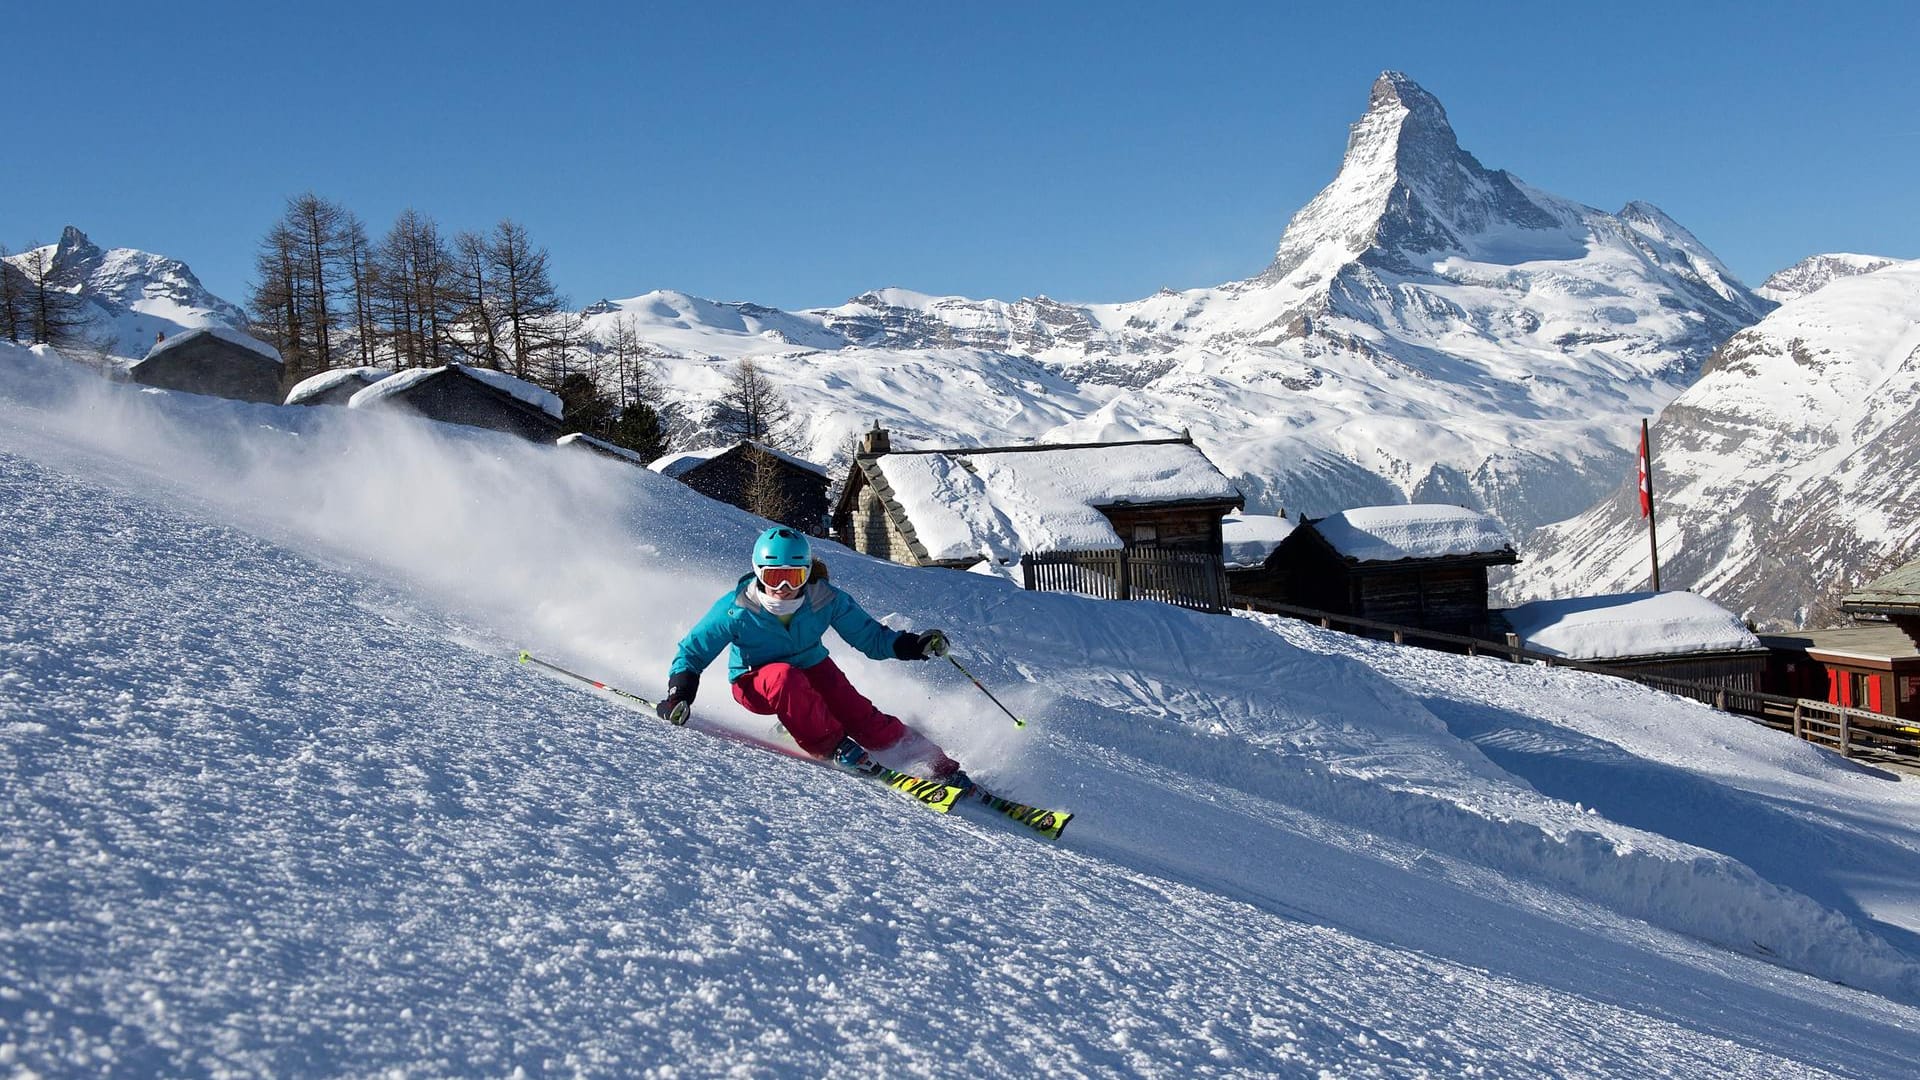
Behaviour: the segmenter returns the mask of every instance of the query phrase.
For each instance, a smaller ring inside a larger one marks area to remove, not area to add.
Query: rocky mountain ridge
[[[183,261],[132,248],[102,249],[74,225],[67,225],[57,243],[38,249],[48,260],[49,280],[79,295],[85,306],[86,336],[101,352],[126,362],[143,357],[161,334],[170,336],[183,330],[212,325],[243,329],[247,319],[241,308],[209,292]],[[32,251],[9,257],[16,266],[22,266]]]
[[[1893,264],[1899,260],[1884,257],[1846,253],[1827,253],[1814,255],[1770,275],[1755,292],[1777,303],[1783,303],[1809,294],[1840,278],[1871,272]]]

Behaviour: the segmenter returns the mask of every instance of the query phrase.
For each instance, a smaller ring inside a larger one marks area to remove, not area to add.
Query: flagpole
[[[1648,421],[1643,418],[1640,460],[1642,507],[1648,523],[1651,563],[1651,583],[1654,593],[1661,591],[1655,514],[1653,496],[1653,474]]]

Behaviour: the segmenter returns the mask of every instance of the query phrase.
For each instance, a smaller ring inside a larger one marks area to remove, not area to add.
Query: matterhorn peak
[[[1384,158],[1365,152],[1373,148],[1362,143],[1381,142],[1395,164],[1400,166],[1404,152],[1411,149],[1440,154],[1459,151],[1457,139],[1439,100],[1403,73],[1385,70],[1372,85],[1367,113],[1351,127],[1347,155],[1350,160],[1360,151],[1363,161],[1378,161]]]
[[[1338,176],[1289,222],[1273,263],[1259,280],[1308,287],[1338,265],[1366,255],[1387,265],[1410,264],[1410,256],[1470,249],[1472,236],[1496,228],[1547,229],[1560,225],[1556,218],[1526,197],[1506,173],[1488,170],[1460,147],[1440,100],[1400,71],[1385,71],[1373,82],[1367,110],[1352,126]]]

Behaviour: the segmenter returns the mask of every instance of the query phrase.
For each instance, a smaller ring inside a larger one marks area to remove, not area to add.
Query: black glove
[[[656,705],[656,713],[664,720],[676,726],[683,726],[689,717],[691,704],[698,691],[699,675],[692,672],[681,672],[670,677],[668,697]]]
[[[894,642],[893,651],[896,658],[904,660],[926,660],[946,656],[949,650],[947,638],[942,630],[932,629],[921,633],[903,632]]]

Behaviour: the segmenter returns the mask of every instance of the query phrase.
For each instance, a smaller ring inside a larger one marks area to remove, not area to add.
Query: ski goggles
[[[810,567],[780,566],[764,566],[756,568],[756,574],[762,585],[769,589],[784,589],[797,590],[804,585],[809,575]]]

